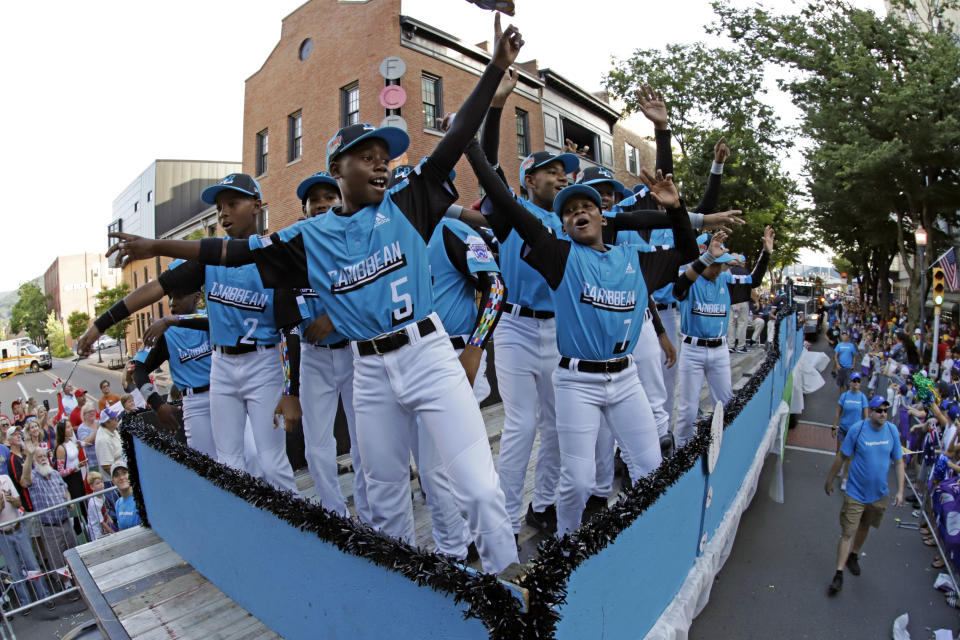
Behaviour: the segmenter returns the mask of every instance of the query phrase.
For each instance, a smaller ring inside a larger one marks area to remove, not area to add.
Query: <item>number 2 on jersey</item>
[[[399,287],[407,282],[408,278],[406,276],[396,279],[390,283],[392,298],[393,303],[403,305],[392,310],[392,326],[396,326],[404,323],[414,315],[414,307],[410,293],[399,293]]]
[[[257,345],[257,339],[252,337],[257,328],[259,320],[256,318],[245,318],[243,322],[244,327],[248,329],[239,342],[242,344]]]

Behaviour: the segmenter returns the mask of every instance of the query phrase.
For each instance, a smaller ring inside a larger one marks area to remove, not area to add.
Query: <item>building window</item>
[[[544,123],[544,136],[546,140],[552,141],[558,143],[560,142],[558,123],[556,117],[545,113],[543,117]]]
[[[256,134],[256,167],[257,175],[262,175],[266,173],[268,169],[268,129],[265,129]]]
[[[258,235],[267,235],[269,228],[269,216],[267,207],[262,207],[257,222],[257,231]]]
[[[147,202],[151,202],[152,200],[152,190],[150,191],[148,191],[146,197]]]
[[[116,220],[108,225],[108,233],[118,233],[123,231],[123,222],[122,218],[117,220]],[[108,235],[108,247],[109,247],[119,242],[119,239],[110,237]]]
[[[516,114],[517,142],[518,156],[524,158],[530,154],[531,147],[530,142],[529,117],[527,112],[517,107]]]
[[[422,88],[423,120],[424,128],[436,130],[440,129],[440,121],[443,116],[442,93],[442,78],[425,73],[422,76]]]
[[[598,146],[599,142],[599,136],[588,128],[566,117],[561,117],[562,135],[565,148],[569,145],[574,145],[577,150],[577,155],[592,162],[600,162]]]
[[[357,81],[345,87],[341,88],[341,126],[344,127],[354,124],[360,123],[359,112],[359,86]]]
[[[158,302],[158,317],[161,318],[164,316],[164,309],[163,304],[162,302]]]
[[[134,212],[137,212],[139,209],[139,201],[135,201],[133,208]]]
[[[613,158],[613,149],[611,144],[607,142],[601,142],[601,163],[606,166],[612,168],[614,163]]]
[[[312,51],[312,38],[307,38],[303,40],[299,48],[298,56],[301,61],[308,59]]]
[[[301,158],[302,154],[302,111],[298,111],[288,116],[288,161],[292,162]]]
[[[639,175],[639,151],[629,143],[625,143],[626,168],[628,172],[634,175]]]
[[[145,284],[149,282],[149,276],[148,267],[144,266],[144,282]]]
[[[133,275],[133,288],[134,290],[138,288],[138,279],[137,274],[134,270]]]

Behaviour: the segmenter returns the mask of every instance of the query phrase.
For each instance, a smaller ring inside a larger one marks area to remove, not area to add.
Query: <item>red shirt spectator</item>
[[[77,402],[77,407],[73,409],[70,415],[70,419],[71,425],[75,428],[83,422],[82,417],[82,408],[87,401],[86,391],[77,387],[74,395],[75,395]]]

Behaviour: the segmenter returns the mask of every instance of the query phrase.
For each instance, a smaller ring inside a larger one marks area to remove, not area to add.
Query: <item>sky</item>
[[[104,251],[114,198],[156,158],[239,161],[241,156],[244,80],[258,69],[279,39],[282,18],[304,3],[300,0],[168,0],[164,2],[101,0],[95,6],[63,0],[41,3],[4,3],[0,25],[0,82],[6,98],[0,105],[6,151],[0,155],[0,187],[4,196],[3,250],[0,254],[0,292],[43,274],[57,255]],[[519,60],[535,59],[591,91],[599,90],[612,58],[627,57],[633,50],[708,39],[702,28],[713,19],[707,0],[674,0],[663,4],[633,0],[515,0],[517,14],[513,19],[527,41]],[[472,43],[492,38],[492,14],[462,0],[403,0],[403,12]],[[883,0],[854,0],[854,4],[883,12]],[[793,6],[790,0],[767,0],[766,5],[786,10]],[[776,104],[791,118],[789,102],[781,98]]]

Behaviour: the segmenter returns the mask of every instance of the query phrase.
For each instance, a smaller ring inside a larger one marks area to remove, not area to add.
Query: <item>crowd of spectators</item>
[[[65,384],[59,395],[61,409],[52,420],[48,408],[31,398],[12,402],[8,415],[0,413],[0,554],[3,558],[1,601],[5,609],[16,609],[71,588],[74,582],[63,554],[70,548],[139,524],[118,429],[126,408],[134,407],[134,398],[111,393],[109,381],[102,381],[99,402],[84,391]],[[55,606],[54,598],[43,602],[49,609]],[[22,612],[26,616],[32,610],[26,607]]]
[[[918,517],[923,509],[931,526],[921,525],[922,544],[934,548],[940,546],[955,569],[960,566],[960,531],[947,523],[960,517],[960,341],[960,329],[954,320],[945,321],[935,337],[929,325],[909,330],[904,306],[895,304],[884,317],[873,308],[854,301],[829,303],[825,309],[826,337],[831,348],[832,372],[840,392],[833,427],[837,437],[838,457],[825,485],[829,494],[835,475],[840,477],[845,499],[841,520],[844,524],[836,573],[828,591],[835,595],[842,587],[843,567],[859,576],[859,553],[870,527],[879,525],[888,496],[862,490],[870,482],[885,490],[890,460],[916,488],[918,496],[906,491],[906,502],[913,502]],[[876,453],[877,447],[857,447],[864,434],[879,439],[887,428],[895,441],[885,465],[882,460],[867,461],[868,454]],[[938,553],[930,565],[935,569],[944,568],[945,561]],[[903,482],[900,478],[898,501],[904,500]]]

